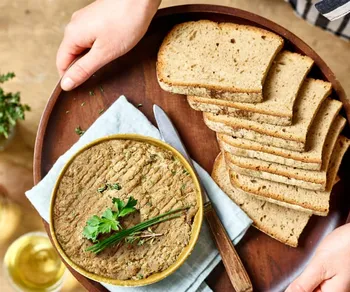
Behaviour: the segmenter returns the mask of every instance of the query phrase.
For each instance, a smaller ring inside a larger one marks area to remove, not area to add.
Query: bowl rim
[[[86,277],[92,280],[117,286],[134,287],[143,286],[155,283],[165,278],[175,272],[186,260],[190,255],[198,239],[202,224],[203,218],[203,208],[202,191],[200,183],[195,171],[184,156],[172,146],[160,140],[147,136],[136,134],[114,134],[93,140],[78,150],[65,164],[56,180],[51,196],[50,203],[50,207],[49,222],[50,232],[53,244],[56,249],[65,262],[76,271]],[[198,209],[193,221],[191,236],[188,245],[184,248],[175,262],[162,272],[153,273],[149,277],[138,280],[128,279],[130,280],[122,280],[114,279],[100,275],[87,271],[72,261],[66,254],[58,241],[53,225],[53,209],[59,185],[69,166],[71,165],[75,158],[88,149],[94,146],[112,140],[132,140],[150,144],[172,152],[188,170],[192,178],[197,189],[196,195],[197,199]]]

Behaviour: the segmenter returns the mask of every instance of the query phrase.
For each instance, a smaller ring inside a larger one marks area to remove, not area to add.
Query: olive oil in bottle
[[[4,265],[11,283],[17,288],[22,291],[26,291],[30,292],[35,291],[58,291],[62,285],[65,272],[65,267],[46,234],[41,232],[36,232],[34,233],[29,233],[19,238],[10,246],[5,255],[4,261]]]

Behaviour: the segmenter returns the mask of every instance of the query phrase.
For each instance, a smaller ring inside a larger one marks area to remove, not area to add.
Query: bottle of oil
[[[63,284],[64,276],[66,269],[60,258],[52,246],[50,241],[46,234],[42,232],[34,232],[23,235],[10,245],[6,253],[4,259],[4,267],[13,286],[21,291],[36,292],[47,292],[58,291]]]

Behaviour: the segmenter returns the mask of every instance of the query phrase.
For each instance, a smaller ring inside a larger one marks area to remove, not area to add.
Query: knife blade
[[[164,141],[172,146],[180,152],[186,159],[192,167],[197,177],[199,177],[194,167],[192,160],[189,155],[175,127],[170,119],[164,111],[164,110],[157,105],[154,105],[153,108],[154,115],[157,123],[158,128]],[[209,198],[207,194],[202,185],[201,184],[202,190],[202,197],[204,205],[209,202]]]
[[[210,228],[214,240],[219,251],[228,275],[233,286],[236,292],[246,292],[253,291],[252,285],[248,275],[233,245],[216,212],[213,207],[205,189],[201,183],[201,188],[204,205],[204,214]],[[158,128],[164,141],[172,146],[180,152],[192,166],[194,172],[200,181],[200,179],[193,165],[193,163],[180,137],[178,132],[170,119],[163,109],[157,105],[153,105],[153,110]]]

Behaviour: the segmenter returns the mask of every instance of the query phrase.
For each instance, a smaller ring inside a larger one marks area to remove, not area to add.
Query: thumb
[[[92,46],[92,48],[83,56],[74,63],[65,73],[62,78],[61,82],[61,86],[63,90],[67,91],[71,90],[75,88],[81,84],[94,74],[96,71],[109,62],[113,59],[107,58],[108,54],[105,54],[103,50],[99,48],[96,48],[96,46]]]
[[[285,292],[312,292],[325,280],[326,272],[323,260],[316,255],[311,261],[306,268],[299,277],[292,282]]]

